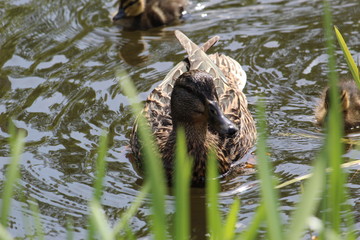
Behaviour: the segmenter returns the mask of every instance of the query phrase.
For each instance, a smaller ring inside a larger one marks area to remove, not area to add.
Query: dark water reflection
[[[141,182],[129,162],[127,144],[132,121],[127,99],[122,95],[115,78],[115,71],[121,69],[126,71],[134,81],[143,99],[174,65],[184,57],[184,52],[173,36],[173,30],[179,29],[186,33],[190,38],[199,43],[206,41],[209,36],[219,35],[222,41],[213,49],[231,56],[241,63],[248,75],[248,83],[245,90],[253,113],[256,100],[266,101],[269,139],[268,143],[275,174],[283,181],[308,173],[312,162],[322,144],[322,140],[313,124],[313,110],[318,95],[326,83],[326,61],[321,18],[322,10],[321,1],[266,1],[230,1],[192,1],[186,21],[182,24],[143,32],[125,32],[110,23],[109,12],[116,11],[115,0],[53,1],[16,0],[0,0],[0,151],[1,178],[3,182],[9,155],[9,149],[7,144],[9,119],[13,118],[17,127],[25,130],[27,135],[25,152],[21,164],[21,181],[22,191],[17,191],[11,214],[11,233],[20,239],[29,237],[27,227],[31,221],[31,213],[28,206],[30,197],[39,202],[42,222],[48,239],[64,239],[66,235],[66,218],[71,217],[74,222],[76,239],[86,238],[86,216],[88,212],[87,201],[91,198],[94,175],[94,165],[99,136],[103,129],[108,129],[110,136],[110,146],[103,204],[110,221],[116,222],[120,214],[131,204],[138,192]],[[237,187],[244,183],[255,184],[255,175],[238,177],[223,183],[223,190],[220,199],[222,213],[226,213],[234,197],[241,198],[242,204],[238,225],[239,231],[245,229],[251,220],[259,201],[257,186],[239,192]],[[355,58],[360,58],[360,4],[358,0],[332,1],[334,22],[342,32]],[[197,223],[195,232],[198,237],[205,234],[203,212],[203,191],[195,188],[192,193],[193,222]],[[286,221],[293,205],[298,200],[299,184],[281,189],[282,218]],[[149,229],[145,222],[150,207],[144,205],[130,224],[138,237],[147,237]],[[359,175],[356,168],[348,169],[351,201],[356,211],[360,210]],[[360,157],[357,142],[344,157],[344,161],[351,161]],[[347,66],[338,49],[338,68],[341,76],[348,76]],[[173,205],[172,197],[168,196],[169,207]],[[174,211],[170,207],[169,216]]]

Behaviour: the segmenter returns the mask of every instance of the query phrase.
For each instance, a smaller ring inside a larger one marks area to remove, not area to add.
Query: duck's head
[[[120,0],[119,10],[118,10],[117,14],[113,17],[113,21],[117,21],[127,17],[135,17],[141,14],[145,11],[145,0]]]
[[[341,81],[338,86],[339,90],[341,107],[342,111],[343,120],[344,128],[344,132],[347,133],[358,131],[360,131],[360,91],[354,81]],[[326,88],[323,93],[320,100],[319,105],[316,110],[315,116],[316,118],[317,124],[321,126],[325,125],[330,107],[330,93],[329,88]]]
[[[212,76],[205,72],[198,70],[191,70],[179,76],[175,82],[171,97],[171,115],[175,129],[178,125],[191,126],[196,129],[198,127],[206,131],[208,128],[212,129],[221,135],[233,135],[239,130],[224,114],[221,110],[218,104],[218,98]]]

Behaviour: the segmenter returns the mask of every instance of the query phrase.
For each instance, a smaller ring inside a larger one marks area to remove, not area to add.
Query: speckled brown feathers
[[[338,88],[339,86],[340,99],[341,107],[343,115],[343,125],[345,133],[358,132],[360,131],[360,91],[356,84],[353,80],[344,80],[339,83]],[[330,99],[329,88],[326,88],[323,92],[320,99],[319,103],[315,111],[316,124],[320,126],[324,126],[325,124],[329,109]]]
[[[183,11],[187,4],[187,0],[124,0],[120,0],[119,10],[117,14],[112,18],[114,22],[118,23],[128,29],[147,29],[160,26],[165,25],[171,24],[179,20],[182,16]]]
[[[175,111],[181,113],[187,111],[181,110],[182,104],[178,106],[171,102],[171,95],[175,88],[182,92],[182,97],[188,93],[194,104],[188,108],[197,108],[188,111],[194,110],[194,115],[198,112],[205,111],[206,114],[197,116],[188,115],[189,121],[181,120],[182,125],[185,130],[189,154],[194,158],[193,175],[192,182],[198,185],[204,184],[207,155],[210,149],[214,149],[217,157],[220,174],[226,174],[232,167],[233,163],[243,157],[255,143],[256,137],[256,130],[254,121],[247,107],[247,100],[242,90],[246,83],[246,75],[238,62],[227,56],[216,53],[208,56],[205,51],[217,41],[218,37],[212,38],[201,48],[194,43],[179,31],[175,31],[176,36],[188,54],[188,58],[176,65],[166,76],[159,86],[153,90],[146,101],[144,111],[157,142],[169,180],[171,180],[173,169],[173,157],[176,138],[176,122],[180,122],[180,120],[171,118]],[[218,105],[223,115],[233,123],[237,130],[233,135],[219,133],[216,129],[216,124],[212,126],[207,112],[209,108],[208,103]],[[141,147],[136,133],[137,127],[135,123],[131,140],[132,149],[135,157],[141,167]],[[206,82],[211,85],[198,88],[203,93],[198,93],[188,86],[178,86],[184,77],[192,78],[194,82]],[[213,90],[204,90],[212,86]],[[182,101],[187,102],[186,96]]]

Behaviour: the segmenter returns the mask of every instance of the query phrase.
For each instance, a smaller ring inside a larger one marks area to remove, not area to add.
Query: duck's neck
[[[219,153],[217,144],[219,140],[217,135],[215,135],[208,131],[207,125],[185,124],[181,125],[185,132],[188,153],[193,159],[193,182],[201,182],[205,181],[205,177],[207,157],[208,153],[210,149],[214,148],[215,152]],[[177,128],[178,130],[180,125],[176,124],[171,132],[162,154],[165,167],[168,171],[166,172],[172,172],[173,170],[175,155],[176,144]]]

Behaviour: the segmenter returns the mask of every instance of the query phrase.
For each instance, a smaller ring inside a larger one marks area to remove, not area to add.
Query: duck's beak
[[[211,126],[221,135],[228,135],[230,136],[235,134],[238,130],[238,129],[223,113],[220,109],[219,105],[215,102],[213,101],[209,101],[209,117]]]
[[[125,13],[124,9],[120,8],[119,9],[119,10],[115,16],[113,17],[113,21],[116,21],[121,19],[125,17]]]

